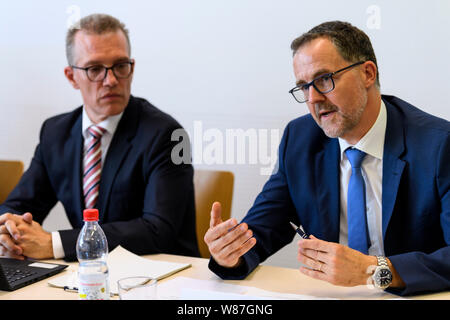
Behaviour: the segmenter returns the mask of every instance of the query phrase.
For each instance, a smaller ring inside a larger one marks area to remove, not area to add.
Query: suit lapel
[[[68,142],[68,146],[67,151],[69,152],[64,152],[64,164],[73,163],[73,166],[67,165],[65,170],[68,170],[67,177],[72,177],[71,180],[74,204],[73,208],[80,226],[82,223],[82,213],[84,206],[84,199],[82,191],[82,183],[81,179],[82,175],[82,167],[83,147],[82,126],[82,122],[81,111],[80,115],[72,128],[71,133],[71,138]]]
[[[315,163],[316,181],[316,191],[319,211],[318,213],[320,218],[318,219],[321,223],[320,227],[323,231],[322,237],[324,237],[324,240],[338,242],[339,239],[340,204],[340,184],[339,180],[340,156],[340,147],[337,139],[326,139],[323,149],[316,155]]]
[[[126,157],[132,145],[132,140],[136,133],[139,117],[139,107],[133,103],[133,97],[130,97],[130,101],[126,108],[117,128],[109,147],[102,169],[99,190],[99,195],[96,206],[99,210],[99,221],[103,221],[107,212],[111,190],[116,176]]]
[[[400,157],[404,150],[404,136],[402,120],[395,107],[387,101],[383,99],[387,110],[387,123],[384,147],[383,162],[382,193],[382,224],[383,238],[385,238],[386,230],[392,215],[403,170],[405,166],[405,161],[401,160]]]

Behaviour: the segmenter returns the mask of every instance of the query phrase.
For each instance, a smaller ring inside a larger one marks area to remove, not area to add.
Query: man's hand
[[[303,264],[309,267],[300,267],[300,271],[306,275],[318,279],[323,280],[335,285],[344,286],[352,286],[370,284],[370,278],[375,266],[377,265],[377,261],[376,257],[367,255],[343,245],[331,242],[320,240],[311,235],[309,239],[301,239],[298,243],[299,248],[298,253],[298,260]]]
[[[24,258],[22,249],[17,243],[20,239],[21,235],[17,227],[16,221],[22,220],[26,223],[31,223],[30,218],[31,214],[27,213],[18,219],[19,216],[9,213],[5,213],[0,216],[0,256],[1,256],[23,260]]]
[[[236,267],[240,261],[240,257],[250,250],[256,243],[256,239],[253,237],[253,233],[245,222],[238,225],[236,219],[233,218],[223,222],[221,218],[221,205],[218,201],[212,204],[210,227],[204,236],[204,240],[207,245],[212,256],[219,265],[226,267]]]
[[[53,258],[53,251],[51,233],[46,232],[39,223],[33,221],[32,214],[27,212],[23,216],[7,213],[0,216],[0,253],[1,255],[18,259],[24,259],[25,256],[36,259],[44,259]]]

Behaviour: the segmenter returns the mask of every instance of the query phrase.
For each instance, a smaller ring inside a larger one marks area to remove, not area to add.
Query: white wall
[[[14,2],[4,1],[0,4],[0,159],[20,159],[28,166],[37,143],[40,126],[45,119],[56,114],[69,111],[82,104],[80,96],[68,83],[62,74],[65,66],[64,38],[68,22],[73,22],[78,13],[83,16],[96,12],[110,13],[125,22],[131,32],[132,56],[137,60],[132,93],[147,99],[160,108],[171,114],[192,134],[195,121],[201,121],[204,131],[215,128],[224,134],[226,129],[277,129],[281,133],[288,121],[306,113],[306,107],[297,103],[286,93],[294,84],[290,44],[293,39],[317,24],[329,20],[346,20],[364,30],[371,38],[379,64],[382,93],[396,95],[437,116],[450,119],[450,110],[448,101],[450,65],[450,0],[412,1],[362,1],[239,0],[105,1],[43,1],[19,0]],[[235,188],[232,211],[232,216],[242,219],[268,177],[260,174],[261,165],[251,164],[196,164],[197,168],[225,169],[235,172]],[[270,264],[297,267],[295,241],[266,262]],[[44,223],[48,231],[69,227],[62,208],[59,204]]]

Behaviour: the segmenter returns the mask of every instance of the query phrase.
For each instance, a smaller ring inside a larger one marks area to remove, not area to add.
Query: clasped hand
[[[33,215],[28,212],[22,215],[7,213],[0,216],[0,255],[3,256],[22,260],[26,257],[37,259],[47,259],[53,257],[53,252],[51,234],[45,231],[40,224],[33,220]]]

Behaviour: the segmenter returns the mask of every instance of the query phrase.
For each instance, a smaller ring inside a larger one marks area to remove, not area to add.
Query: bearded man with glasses
[[[193,256],[199,256],[195,231],[195,214],[192,165],[183,163],[175,164],[170,157],[175,143],[171,140],[172,132],[183,128],[177,121],[145,100],[131,95],[131,85],[135,64],[132,58],[128,31],[120,21],[108,15],[94,14],[82,19],[68,31],[66,41],[66,53],[69,66],[64,69],[65,76],[73,87],[81,92],[83,105],[71,112],[53,117],[44,122],[40,136],[40,141],[30,166],[0,209],[0,255],[20,259],[27,257],[38,259],[63,258],[68,261],[76,260],[76,240],[83,223],[83,208],[99,208],[100,223],[106,235],[110,251],[119,245],[137,254],[166,253]],[[49,233],[42,228],[41,224],[50,211],[59,200],[62,204],[73,229]]]
[[[279,147],[279,167],[268,180],[252,207],[238,227],[235,219],[221,221],[221,205],[217,201],[212,207],[210,227],[204,238],[211,252],[210,269],[224,279],[243,279],[268,257],[293,240],[296,233],[291,224],[302,227],[311,236],[299,240],[297,257],[301,265],[299,270],[308,276],[341,286],[371,285],[400,295],[450,290],[450,123],[426,113],[395,96],[381,95],[377,61],[369,38],[364,32],[346,22],[332,21],[317,26],[293,41],[293,63],[296,86],[289,91],[297,103],[306,104],[310,114],[291,121],[286,128]]]

